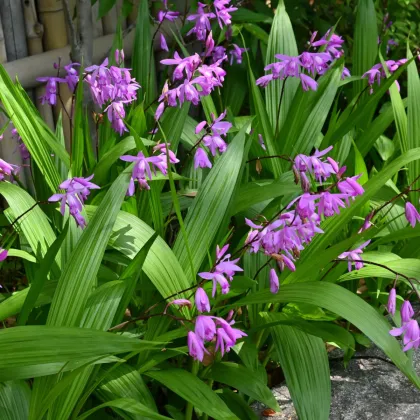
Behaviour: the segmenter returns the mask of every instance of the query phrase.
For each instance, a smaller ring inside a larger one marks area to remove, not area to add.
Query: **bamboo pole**
[[[43,52],[42,38],[44,31],[43,25],[38,20],[35,3],[35,0],[28,0],[23,2],[23,10],[25,23],[28,51],[30,56],[39,54]],[[47,105],[42,105],[39,98],[45,94],[45,86],[40,86],[35,89],[35,103],[42,117],[51,129],[54,129],[54,122],[52,107]]]
[[[94,34],[94,38],[102,37],[104,33],[103,28],[102,20],[98,19],[99,11],[99,2],[96,2],[92,7],[92,19]]]
[[[103,26],[103,30],[105,35],[115,33],[117,25],[117,11],[115,5],[102,19]]]
[[[51,51],[47,51],[43,53],[27,58],[20,59],[16,61],[4,64],[4,68],[13,79],[17,75],[22,86],[26,89],[32,88],[41,85],[36,80],[37,77],[46,76],[53,76],[56,72],[50,64],[60,56],[62,59],[62,64],[65,65],[70,62],[70,45],[62,48]],[[92,61],[99,64],[109,54],[114,36],[115,35],[111,34],[95,39],[93,43],[93,56]],[[127,60],[131,57],[134,41],[135,30],[131,30],[124,38],[124,50]],[[167,35],[168,43],[172,38],[172,33],[171,28],[175,30],[177,23],[165,21],[161,28]],[[159,37],[155,37],[154,46],[155,50],[159,49]],[[153,33],[156,27],[151,29]]]
[[[66,24],[62,0],[38,0],[38,5],[39,17],[44,27],[43,43],[45,51],[55,50],[65,47],[68,43],[67,29]],[[67,147],[70,145],[70,122],[67,117],[67,113],[63,111],[63,105],[59,101],[53,109],[54,117],[57,120],[60,113],[62,113],[63,121],[63,128]],[[71,105],[71,94],[65,84],[59,84],[59,93],[62,100],[67,111],[68,112]],[[57,55],[48,63],[52,70],[53,68],[53,64],[60,57]]]
[[[1,46],[0,48],[2,61],[19,59],[27,55],[27,48],[24,27],[23,13],[21,3],[10,0],[3,0],[0,2],[1,28]],[[1,149],[1,157],[8,162],[22,166],[22,160],[17,141],[12,137],[10,127],[5,132],[0,145]],[[2,114],[0,116],[0,126],[3,127],[9,120]],[[22,170],[20,174],[20,178],[25,185],[26,182],[26,171]]]

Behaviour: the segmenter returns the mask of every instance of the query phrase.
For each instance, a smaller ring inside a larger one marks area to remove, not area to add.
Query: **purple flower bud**
[[[180,307],[186,306],[190,308],[192,307],[192,306],[191,302],[187,299],[176,299],[168,303],[163,313],[166,314],[167,310],[170,305],[177,305]]]
[[[409,202],[406,202],[405,209],[405,216],[408,221],[413,228],[414,228],[417,222],[420,221],[420,215],[419,213],[414,206],[414,205]]]
[[[157,122],[161,117],[164,111],[165,107],[165,106],[164,102],[161,102],[157,108],[156,112],[154,117]]]
[[[390,291],[388,300],[387,309],[390,314],[395,315],[396,305],[396,289],[394,288],[393,287]]]
[[[196,292],[195,297],[195,303],[199,312],[209,312],[211,308],[210,305],[209,299],[206,293],[203,288],[199,287]]]
[[[0,247],[0,262],[5,260],[7,258],[8,254],[8,250],[4,249]]]
[[[207,121],[203,121],[201,122],[197,125],[195,130],[195,134],[197,134],[207,125]]]
[[[275,269],[272,268],[270,271],[270,276],[269,274],[270,282],[270,289],[271,293],[276,294],[279,290],[279,280],[277,275]]]
[[[261,134],[258,134],[258,140],[260,145],[265,152],[266,150],[266,148],[263,137]]]
[[[161,32],[160,37],[160,46],[161,50],[168,51],[169,51],[169,49],[164,35]]]

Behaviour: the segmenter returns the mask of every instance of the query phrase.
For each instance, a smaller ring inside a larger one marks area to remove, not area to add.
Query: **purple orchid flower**
[[[339,259],[347,259],[348,261],[348,271],[351,272],[352,270],[352,263],[354,262],[356,270],[360,270],[364,266],[363,262],[361,262],[362,259],[361,254],[363,253],[363,249],[370,243],[370,239],[362,244],[357,248],[353,250],[346,252],[343,253],[338,256]]]

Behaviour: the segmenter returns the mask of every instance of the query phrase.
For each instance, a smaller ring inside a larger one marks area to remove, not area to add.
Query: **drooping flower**
[[[323,215],[326,217],[330,217],[334,215],[340,213],[340,207],[345,209],[345,205],[342,200],[348,197],[346,194],[332,194],[326,191],[321,193],[318,205],[318,212],[320,216]]]
[[[209,299],[206,292],[205,292],[203,288],[199,287],[198,287],[195,294],[195,303],[198,311],[201,312],[209,312],[211,308],[210,305]]]
[[[208,353],[204,346],[203,342],[193,331],[189,331],[188,334],[188,344],[189,352],[190,356],[194,358],[196,360],[203,361],[205,351],[207,353]]]
[[[230,56],[230,65],[232,65],[235,60],[237,64],[241,64],[242,62],[242,55],[246,50],[247,52],[247,48],[242,48],[235,44],[232,44],[233,49],[229,51]]]
[[[401,306],[401,311],[400,309],[402,323],[404,324],[410,321],[411,319],[414,315],[414,311],[412,307],[410,302],[408,300],[404,300],[403,304]]]
[[[231,17],[230,13],[231,13],[239,9],[228,4],[232,1],[230,0],[214,0],[214,6],[216,11],[216,15],[221,29],[223,28],[223,26],[231,25]]]
[[[359,175],[351,177],[347,177],[346,179],[342,181],[337,184],[337,187],[341,193],[345,194],[350,197],[355,197],[364,193],[364,189],[363,188],[357,181],[361,176],[363,174],[359,174]]]
[[[418,348],[420,345],[420,330],[417,320],[412,319],[399,328],[393,328],[389,333],[393,336],[399,336],[404,334],[403,340],[404,346],[403,351],[407,351],[412,348]]]
[[[167,21],[173,22],[178,18],[180,13],[176,11],[165,10],[161,10],[158,12],[157,21],[160,23],[164,21],[165,20],[169,20]]]
[[[420,221],[420,215],[416,208],[415,209],[414,205],[409,202],[406,202],[405,209],[405,216],[407,220],[413,228],[415,227],[416,223]]]
[[[201,338],[202,340],[211,341],[215,335],[216,333],[216,325],[211,316],[199,315],[196,320],[195,328],[195,332],[197,336]]]
[[[5,260],[7,258],[8,254],[8,250],[4,249],[0,247],[0,262]]]
[[[80,66],[80,64],[78,63],[69,63],[68,65],[64,66],[64,68],[67,73],[64,79],[66,82],[68,87],[71,92],[74,92],[79,80],[79,73],[74,67]]]
[[[84,228],[86,225],[86,221],[81,213],[83,208],[83,204],[87,197],[90,193],[90,189],[98,189],[100,187],[90,182],[94,175],[87,178],[78,177],[69,179],[60,184],[58,188],[65,190],[65,193],[61,194],[60,193],[52,195],[48,200],[50,202],[56,202],[60,201],[60,211],[63,216],[65,212],[66,203],[69,208],[70,215],[72,215],[79,227]]]
[[[374,90],[373,91],[373,86],[375,82],[380,86],[381,79],[386,79],[387,75],[383,66],[381,63],[373,65],[373,67],[362,75],[362,78],[367,78],[370,89],[370,94],[372,94]],[[385,61],[386,68],[390,74],[394,73],[399,67],[407,62],[407,59],[401,59],[396,61],[394,60],[389,60]],[[395,81],[395,82],[399,88],[398,83],[399,82]]]
[[[269,274],[270,282],[270,289],[271,293],[275,294],[278,292],[279,288],[279,280],[276,272],[274,268],[270,269],[270,276]]]
[[[347,259],[348,261],[348,271],[351,272],[352,270],[352,263],[354,262],[356,270],[363,268],[364,264],[363,265],[361,254],[363,253],[363,249],[370,243],[370,240],[368,240],[355,249],[341,254],[337,257],[340,259]]]
[[[9,177],[18,172],[19,168],[18,166],[13,164],[9,164],[9,163],[0,158],[0,181],[4,181],[5,176],[9,176]]]
[[[167,310],[170,305],[176,305],[180,307],[182,307],[186,306],[190,308],[192,307],[192,304],[190,300],[186,299],[175,299],[167,304],[165,309],[163,313],[166,314]]]
[[[198,167],[203,168],[207,167],[211,169],[212,165],[206,153],[203,148],[198,147],[194,156],[194,168],[197,169]]]
[[[387,309],[390,314],[395,315],[396,305],[396,289],[394,288],[393,287],[390,291],[388,299]]]

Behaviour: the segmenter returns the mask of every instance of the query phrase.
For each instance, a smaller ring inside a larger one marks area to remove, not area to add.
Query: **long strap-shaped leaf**
[[[217,161],[202,185],[193,203],[189,209],[185,222],[185,226],[189,245],[191,250],[195,273],[191,272],[187,251],[184,242],[183,236],[179,235],[174,246],[174,252],[185,271],[188,278],[194,279],[196,274],[212,243],[216,236],[218,228],[224,219],[234,194],[241,167],[243,163],[246,131],[249,124],[246,124],[238,133],[229,145],[227,150]]]
[[[15,86],[7,73],[1,65],[0,68],[0,99],[18,132],[44,177],[50,189],[54,192],[61,181],[61,178],[51,156],[51,149],[58,156],[67,167],[69,167],[69,157],[62,145],[57,142],[54,135],[42,120],[39,114],[30,102],[26,94],[23,94],[19,86]]]
[[[416,64],[413,60],[408,66],[408,101],[407,142],[408,150],[410,150],[420,146],[420,80]],[[418,176],[420,175],[420,161],[418,160],[408,164],[408,176],[410,183]],[[416,206],[419,201],[420,195],[419,191],[410,193],[410,197]],[[412,56],[411,51],[407,47],[407,58],[411,60]],[[419,184],[418,181],[414,186],[418,188]]]
[[[298,50],[291,22],[286,10],[283,0],[279,0],[275,16],[271,28],[269,37],[265,63],[267,65],[275,61],[275,54],[283,54],[293,56],[298,56]],[[266,107],[269,120],[273,129],[278,125],[278,132],[284,124],[294,96],[299,83],[298,79],[294,78],[290,78],[286,81],[276,80],[271,82],[266,89]],[[279,114],[278,111],[283,84],[284,86],[284,91]]]
[[[20,380],[8,381],[0,384],[0,411],[2,420],[13,420],[28,419],[29,403],[31,395],[31,390],[27,382]]]
[[[322,339],[308,334],[293,327],[285,325],[279,325],[271,328],[274,345],[281,366],[286,378],[286,382],[292,397],[299,419],[306,420],[328,420],[331,400],[331,388],[327,353]],[[282,318],[282,314],[264,313],[263,316],[266,322],[274,322]]]
[[[236,306],[263,303],[284,303],[289,302],[302,303],[306,303],[322,307],[335,313],[341,316],[349,321],[359,329],[376,344],[415,385],[420,388],[420,380],[412,366],[410,361],[402,351],[400,346],[397,340],[388,333],[391,327],[384,317],[380,315],[377,311],[362,299],[346,289],[335,284],[323,282],[307,282],[298,284],[290,284],[282,286],[278,294],[274,295],[268,290],[264,290],[253,294],[240,300],[235,304]]]

